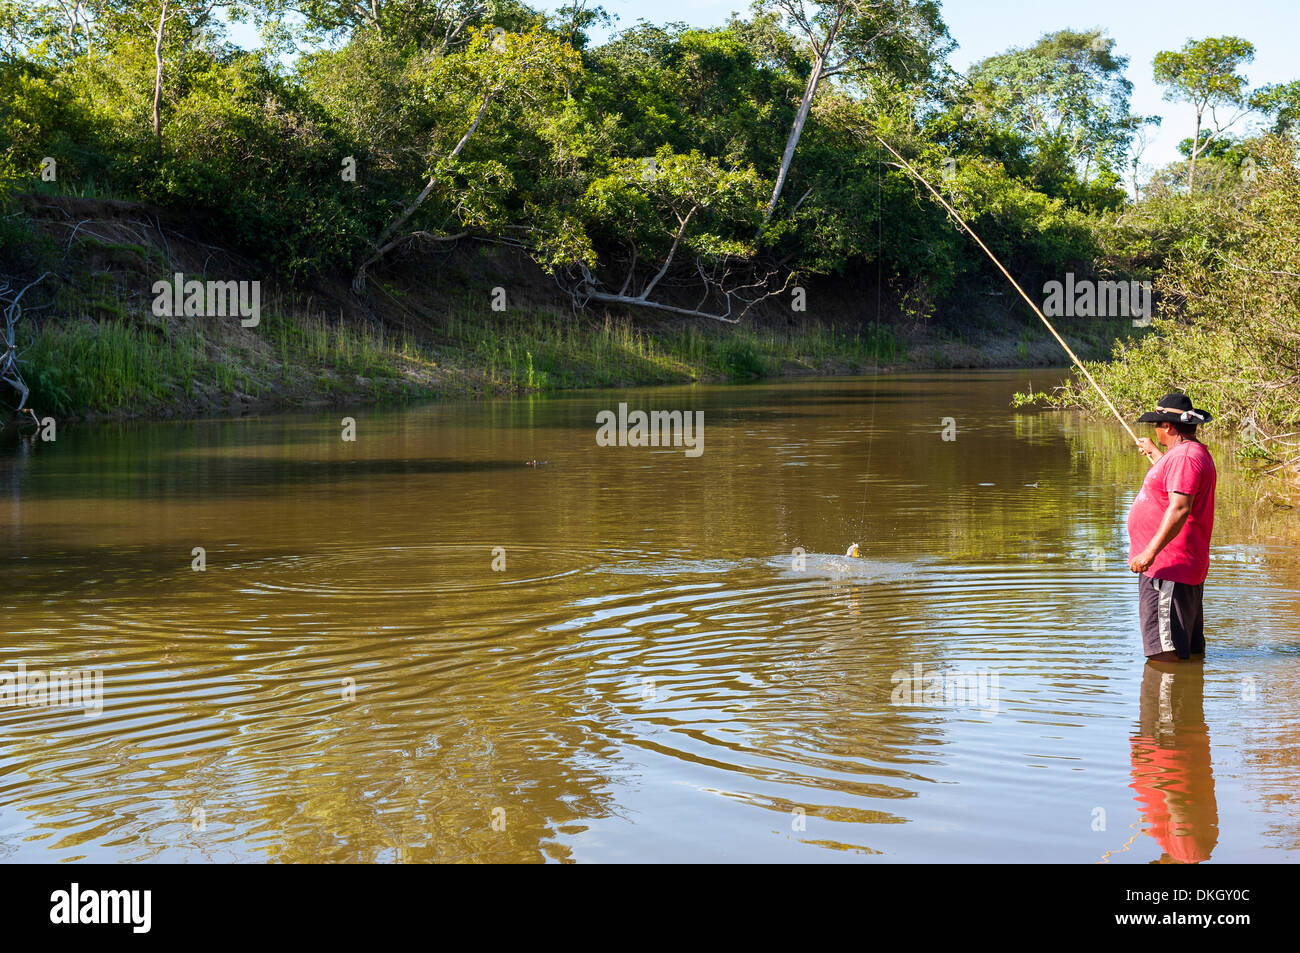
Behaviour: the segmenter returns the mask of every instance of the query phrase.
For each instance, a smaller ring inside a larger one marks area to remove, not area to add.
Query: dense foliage
[[[1181,164],[1159,171],[1139,190],[1135,135],[1158,118],[1130,114],[1128,62],[1099,31],[1060,30],[954,74],[945,63],[952,44],[933,0],[758,0],[749,14],[713,30],[642,22],[594,45],[588,34],[611,18],[580,0],[551,15],[512,0],[309,0],[89,0],[83,3],[0,0],[0,193],[49,190],[140,201],[204,216],[251,261],[290,284],[346,275],[357,295],[398,253],[478,238],[522,247],[583,305],[593,300],[734,319],[747,303],[789,286],[794,277],[872,269],[905,312],[962,311],[973,297],[1003,286],[981,254],[875,141],[882,134],[938,184],[1028,289],[1067,273],[1156,280],[1163,315],[1152,337],[1119,353],[1135,400],[1160,395],[1170,383],[1208,387],[1179,349],[1205,329],[1207,348],[1247,348],[1254,369],[1215,392],[1231,412],[1294,420],[1295,398],[1276,385],[1289,360],[1295,299],[1288,215],[1293,215],[1297,83],[1248,90],[1237,70],[1254,52],[1240,37],[1209,38],[1157,56],[1155,78],[1197,110]],[[1271,121],[1268,141],[1236,138],[1226,106]],[[25,268],[11,212],[0,229],[0,266]],[[257,24],[265,41],[252,51],[229,42],[230,22]],[[1237,320],[1245,314],[1268,314],[1275,326]],[[1138,203],[1121,187],[1131,170]]]
[[[936,172],[950,150],[961,158],[960,198],[1026,270],[1051,272],[1089,253],[1067,211],[1078,204],[1070,174],[1039,182],[1016,157],[948,142],[933,100],[946,46],[935,4],[895,2],[841,30],[836,48],[847,65],[819,85],[776,211],[767,222],[753,211],[770,194],[815,51],[785,27],[780,3],[713,30],[641,23],[592,48],[582,30],[598,17],[583,6],[551,18],[520,5],[392,0],[377,4],[311,3],[292,19],[275,3],[217,5],[149,2],[91,2],[77,22],[62,21],[63,4],[0,3],[13,38],[0,63],[4,175],[36,187],[44,158],[56,160],[58,188],[203,211],[236,243],[285,277],[353,270],[385,239],[428,240],[465,233],[516,240],[553,270],[585,266],[604,283],[648,283],[679,242],[669,273],[740,262],[820,274],[870,262],[929,301],[958,292],[985,268],[900,171],[889,166],[869,133],[888,127]],[[226,41],[221,13],[260,20],[274,43],[252,52]],[[677,216],[697,208],[680,237]],[[391,230],[431,182],[427,197]],[[355,181],[342,175],[348,157],[355,162]],[[885,16],[917,19],[897,28]]]
[[[1274,135],[1245,144],[1248,174],[1224,178],[1232,185],[1196,193],[1194,197],[1161,190],[1113,223],[1113,249],[1133,260],[1156,260],[1156,289],[1164,304],[1149,336],[1117,347],[1115,360],[1092,367],[1102,386],[1129,408],[1146,405],[1174,386],[1187,392],[1217,415],[1217,431],[1245,429],[1250,435],[1289,436],[1300,427],[1300,195],[1300,159],[1294,139]],[[1079,380],[1064,397],[1069,402],[1094,403],[1086,384]]]

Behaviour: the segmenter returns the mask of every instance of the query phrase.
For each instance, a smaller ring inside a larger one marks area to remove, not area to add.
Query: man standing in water
[[[1139,416],[1138,423],[1154,423],[1160,450],[1148,437],[1139,440],[1139,449],[1153,464],[1129,512],[1130,570],[1139,574],[1139,606],[1144,652],[1150,661],[1180,661],[1205,652],[1202,611],[1203,585],[1208,571],[1217,471],[1208,449],[1196,437],[1197,425],[1211,420],[1210,413],[1195,409],[1185,393],[1166,394],[1154,411]]]

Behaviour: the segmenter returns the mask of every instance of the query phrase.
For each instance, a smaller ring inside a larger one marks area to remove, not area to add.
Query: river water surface
[[[1145,667],[1137,634],[1136,581],[1126,568],[1124,518],[1147,466],[1114,422],[1011,410],[1012,392],[1055,383],[1049,371],[933,373],[847,380],[664,389],[355,411],[356,441],[343,441],[342,412],[213,422],[63,427],[54,443],[8,437],[0,449],[0,562],[4,575],[0,671],[27,671],[25,703],[0,707],[0,859],[11,861],[1032,861],[1036,862],[1285,861],[1300,859],[1300,567],[1209,431],[1220,466],[1219,514],[1206,597],[1209,653],[1204,665]],[[596,415],[622,401],[632,409],[704,411],[704,450],[596,446]],[[33,673],[102,672],[102,713],[32,692]]]

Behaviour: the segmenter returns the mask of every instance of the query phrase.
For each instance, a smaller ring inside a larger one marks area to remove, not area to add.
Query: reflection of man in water
[[[1208,730],[1203,711],[1203,669],[1199,666],[1178,666],[1176,670],[1147,664],[1142,680],[1138,732],[1130,739],[1132,782],[1148,835],[1156,839],[1163,851],[1158,863],[1196,863],[1209,859],[1218,839],[1218,817],[1211,764]]]
[[[1182,393],[1167,394],[1153,412],[1144,413],[1137,422],[1154,422],[1161,452],[1150,439],[1141,438],[1138,448],[1153,463],[1129,512],[1130,570],[1139,574],[1139,608],[1145,656],[1156,661],[1176,661],[1205,653],[1202,611],[1203,586],[1209,566],[1209,544],[1213,526],[1216,468],[1209,452],[1196,438],[1197,424],[1210,421],[1210,413],[1193,408],[1191,400]]]

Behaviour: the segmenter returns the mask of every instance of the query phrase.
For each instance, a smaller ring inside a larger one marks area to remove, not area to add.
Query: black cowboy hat
[[[1138,423],[1150,423],[1163,422],[1197,424],[1209,423],[1213,416],[1207,411],[1193,408],[1191,399],[1183,393],[1175,392],[1166,395],[1161,399],[1155,410],[1144,413],[1138,418]]]

